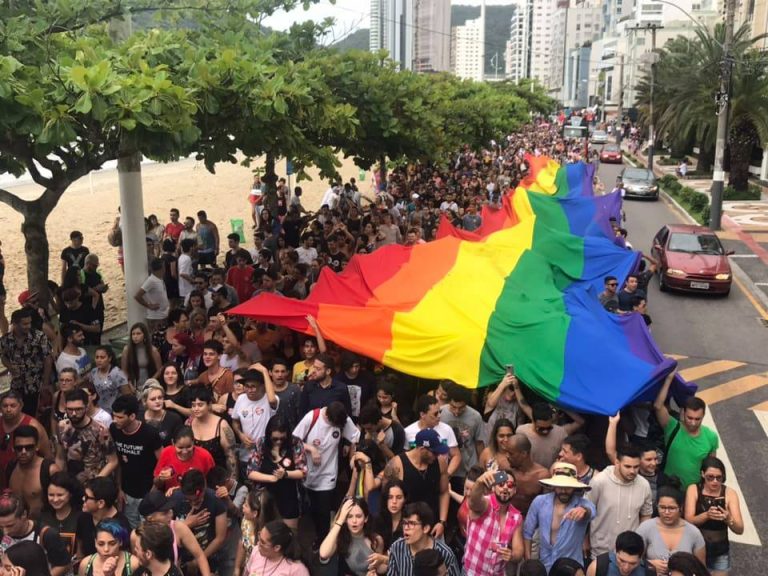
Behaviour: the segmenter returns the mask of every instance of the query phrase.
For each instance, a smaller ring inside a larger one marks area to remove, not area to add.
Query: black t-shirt
[[[171,562],[170,569],[162,576],[184,576],[180,568],[179,568]],[[151,571],[149,569],[142,566],[137,569],[134,573],[135,576],[153,576]]]
[[[88,326],[98,325],[100,322],[96,312],[88,302],[81,302],[79,308],[75,310],[64,307],[61,311],[59,316],[60,320],[60,325],[64,325],[69,322],[76,321]],[[85,345],[100,345],[100,335],[97,333],[84,332],[85,338]]]
[[[61,260],[66,261],[68,267],[76,266],[81,269],[84,267],[84,263],[85,257],[89,254],[89,250],[86,246],[81,246],[78,248],[73,248],[72,246],[68,246],[61,252]]]
[[[337,252],[333,254],[329,254],[328,259],[328,266],[334,271],[338,273],[342,271],[345,266],[347,262],[347,257],[341,252]]]
[[[81,543],[82,550],[84,557],[96,553],[95,543],[96,533],[96,525],[91,514],[85,512],[78,518],[76,533],[76,540]],[[131,531],[131,526],[126,516],[118,511],[115,516],[108,518],[118,522],[129,534]]]
[[[184,495],[181,490],[176,490],[172,495],[170,499],[172,504],[176,519],[183,520],[189,515],[204,509],[209,512],[209,518],[207,522],[190,529],[203,550],[215,539],[216,533],[216,518],[221,515],[227,513],[227,508],[221,499],[217,498],[213,490],[206,488],[201,505],[193,509],[191,504]]]
[[[166,410],[164,417],[161,421],[151,420],[153,421],[144,421],[147,425],[157,430],[160,437],[161,442],[164,447],[170,445],[177,430],[182,426],[184,421],[181,416],[177,412],[170,410]]]
[[[142,422],[137,430],[132,434],[127,434],[116,427],[114,423],[110,425],[110,433],[114,441],[121,472],[121,488],[127,494],[135,498],[142,498],[151,490],[153,483],[153,472],[157,463],[155,452],[163,446],[157,429]]]
[[[56,529],[60,538],[67,550],[69,557],[74,556],[76,549],[75,543],[77,526],[79,518],[82,514],[82,510],[72,509],[69,515],[62,520],[58,519],[53,511],[48,509],[43,509],[40,518],[40,523],[44,526],[48,526]]]
[[[179,260],[174,254],[164,253],[161,256],[165,266],[163,279],[165,286],[168,298],[179,298],[178,285],[178,279],[172,276],[171,265]]]

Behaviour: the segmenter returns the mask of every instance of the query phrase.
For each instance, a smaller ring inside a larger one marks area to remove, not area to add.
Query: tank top
[[[124,564],[123,570],[121,571],[120,576],[132,576],[131,559],[131,555],[127,552],[123,552]],[[93,565],[97,554],[90,555],[86,569],[86,576],[93,576]]]
[[[699,527],[706,544],[706,554],[709,559],[729,553],[728,525],[723,521],[709,519]],[[720,495],[716,497],[704,495],[701,484],[696,484],[697,493],[696,510],[696,515],[704,513],[712,506],[715,498],[725,498],[726,489],[725,485],[721,485],[721,491]]]
[[[432,510],[439,510],[439,500],[440,494],[437,488],[440,483],[440,466],[437,459],[429,465],[426,470],[422,472],[415,467],[407,456],[407,453],[400,456],[403,468],[403,482],[406,488],[406,492],[409,497],[409,501],[414,502],[422,501],[428,504]]]
[[[347,553],[343,559],[347,569],[345,572],[354,574],[356,576],[365,576],[368,572],[368,557],[374,552],[366,541],[364,536],[352,536]]]
[[[67,417],[66,411],[60,411],[58,407],[59,407],[59,401],[62,394],[62,391],[57,391],[54,396],[52,404],[53,415],[56,421],[60,422]]]
[[[225,451],[221,445],[220,436],[220,430],[223,419],[219,417],[214,437],[206,440],[200,440],[195,437],[194,442],[195,445],[205,449],[210,453],[213,458],[216,465],[226,469],[227,468]]]

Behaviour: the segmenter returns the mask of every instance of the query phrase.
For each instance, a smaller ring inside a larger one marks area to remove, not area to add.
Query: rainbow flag
[[[566,201],[581,199],[559,189],[553,194],[530,192],[519,186],[508,202],[516,223],[472,240],[449,234],[433,242],[412,247],[394,245],[381,248],[369,255],[355,255],[341,274],[324,269],[308,299],[301,301],[265,293],[232,309],[229,314],[247,316],[308,333],[307,314],[314,315],[325,338],[403,373],[431,379],[447,378],[471,388],[499,383],[507,364],[513,364],[521,381],[547,400],[584,413],[611,414],[635,400],[651,400],[660,382],[676,365],[660,353],[639,314],[616,316],[605,311],[596,297],[606,274],[623,279],[637,264],[640,255],[616,245],[611,238],[601,233],[578,235],[573,232]],[[568,186],[568,179],[555,174],[557,186]]]

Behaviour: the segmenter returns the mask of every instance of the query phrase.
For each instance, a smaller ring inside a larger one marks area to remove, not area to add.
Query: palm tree
[[[662,51],[656,69],[655,98],[655,120],[659,135],[666,135],[677,143],[693,140],[698,144],[700,151],[698,169],[704,171],[710,169],[714,155],[717,121],[714,97],[717,89],[723,58],[724,25],[718,24],[712,32],[703,28],[695,28],[696,37],[692,39],[679,37],[668,42]],[[751,47],[764,36],[751,38],[751,28],[745,25],[735,32],[730,52],[733,63],[731,81],[733,95],[729,112],[729,137],[731,170],[729,184],[739,189],[747,188],[749,161],[753,147],[768,140],[768,81],[764,56]],[[650,79],[646,73],[638,86],[638,104],[643,120],[647,119]]]

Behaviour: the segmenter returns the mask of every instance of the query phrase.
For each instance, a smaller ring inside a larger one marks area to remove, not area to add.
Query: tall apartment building
[[[511,21],[510,38],[507,47],[507,76],[516,81],[525,78],[536,78],[547,85],[551,75],[551,63],[553,36],[554,30],[553,18],[558,6],[558,0],[515,0],[515,10]]]
[[[545,85],[549,85],[551,81],[552,48],[554,36],[554,27],[553,18],[558,6],[558,0],[534,0],[533,7],[532,25],[530,29],[531,35],[530,56],[530,76],[537,79]]]
[[[483,80],[483,54],[481,45],[482,39],[482,30],[483,22],[481,18],[466,21],[464,25],[453,27],[453,52],[452,57],[453,63],[452,68],[455,75],[461,78],[479,81]]]
[[[412,69],[414,61],[414,0],[371,0],[370,29],[369,49],[373,52],[387,50],[391,59],[398,63],[401,69]]]
[[[751,27],[751,34],[753,38],[768,33],[768,0],[749,0],[741,3],[737,10],[736,19],[736,23],[737,27],[746,23]],[[755,47],[764,50],[768,50],[768,39],[763,39],[756,44]]]
[[[413,0],[414,16],[414,28],[413,32],[414,46],[414,57],[413,70],[420,72],[450,71],[451,59],[451,0]]]
[[[603,35],[611,36],[617,34],[617,26],[621,21],[631,17],[634,12],[635,4],[637,0],[604,0],[601,4],[603,15],[603,25],[602,29]]]
[[[564,83],[565,65],[567,59],[573,50],[600,38],[602,29],[602,9],[599,3],[594,3],[589,0],[577,1],[568,6],[569,2],[564,2],[557,8],[553,18],[553,39],[551,59],[551,66],[548,87],[551,93],[561,96]]]
[[[531,28],[533,13],[533,6],[534,0],[516,0],[513,4],[514,9],[510,24],[510,38],[507,43],[506,50],[506,66],[505,73],[508,78],[516,82],[524,78],[530,77],[531,63]]]

